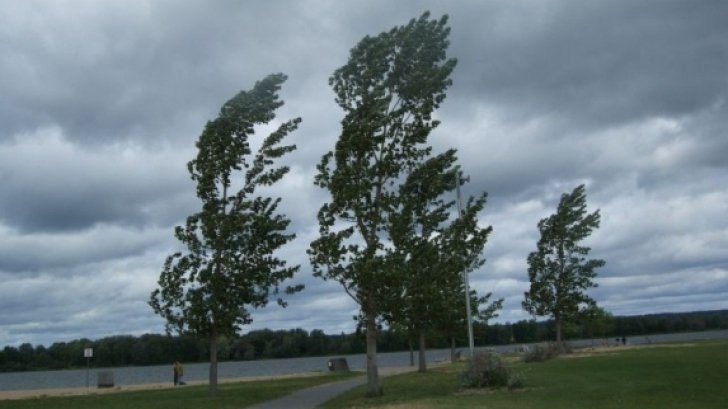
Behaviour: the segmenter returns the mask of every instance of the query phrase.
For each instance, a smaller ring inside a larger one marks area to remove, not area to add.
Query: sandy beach
[[[0,400],[10,400],[53,397],[66,396],[93,395],[134,391],[166,389],[171,389],[176,387],[170,382],[163,383],[155,383],[128,385],[118,385],[111,388],[99,388],[93,387],[46,389],[41,389],[10,391],[0,391]],[[272,376],[256,376],[220,379],[219,384],[243,382],[301,377],[321,376],[325,372],[305,372],[293,374]],[[187,386],[194,385],[207,385],[208,380],[196,380],[185,383]]]
[[[0,391],[0,400],[11,400],[56,397],[69,396],[94,395],[135,391],[167,389],[171,389],[176,387],[170,382],[163,383],[155,383],[128,385],[120,385],[110,388],[97,388],[93,387],[89,388],[73,388],[41,389],[10,391]],[[327,373],[318,371],[316,372],[307,372],[283,375],[263,376],[256,376],[220,379],[219,384],[267,380],[272,380],[301,377],[306,377],[321,376]],[[379,372],[381,376],[389,376],[416,370],[416,367],[403,366],[405,367],[390,367],[380,368]],[[185,383],[187,386],[196,385],[208,385],[208,380],[196,380]],[[443,364],[430,364],[430,368]]]

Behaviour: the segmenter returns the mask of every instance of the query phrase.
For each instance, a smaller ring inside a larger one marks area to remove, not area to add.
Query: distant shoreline
[[[26,397],[39,396],[61,396],[65,394],[108,393],[106,389],[96,389],[97,372],[110,371],[114,373],[115,386],[116,391],[141,390],[152,388],[172,387],[172,372],[171,365],[146,367],[90,368],[90,382],[93,387],[89,389],[85,388],[86,371],[82,369],[72,370],[0,373],[0,399],[7,399],[12,396]],[[352,354],[350,355],[330,355],[319,357],[289,358],[267,360],[222,362],[219,377],[227,382],[257,380],[306,375],[311,376],[327,372],[326,360],[333,356],[346,358],[352,370],[364,370],[365,354]],[[626,337],[627,345],[631,346],[675,342],[688,342],[709,339],[728,339],[728,330],[710,330],[706,331]],[[387,352],[379,355],[379,370],[390,370],[390,368],[405,367],[409,364],[409,351]],[[185,366],[186,381],[190,384],[205,384],[207,380],[208,363],[192,363]],[[599,337],[592,339],[568,340],[575,348],[590,348],[594,346],[622,344],[614,338]],[[450,362],[450,349],[428,349],[427,356],[428,364],[436,364],[440,362]],[[514,343],[516,344],[489,346],[478,346],[475,350],[492,350],[498,352],[513,352],[520,349],[525,345],[533,345],[538,343]],[[457,351],[465,352],[468,348],[459,347]]]

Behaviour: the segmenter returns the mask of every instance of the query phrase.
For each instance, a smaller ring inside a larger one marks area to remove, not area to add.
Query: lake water
[[[329,357],[307,357],[303,358],[250,361],[220,362],[218,372],[220,378],[233,378],[251,376],[262,376],[279,375],[328,370],[327,364]],[[86,387],[87,373],[85,369],[72,370],[0,373],[0,391]],[[109,368],[92,368],[89,372],[89,381],[92,388],[96,386],[98,371],[112,371],[115,385],[133,385],[138,384],[172,382],[172,363],[168,365],[158,366]],[[641,344],[728,338],[728,330],[641,336],[627,338],[628,344]],[[378,358],[380,367],[409,366],[409,351],[391,353],[379,353]],[[185,364],[185,381],[207,380],[209,367],[208,363]],[[335,356],[346,358],[351,370],[365,370],[366,358],[364,354]],[[450,349],[428,350],[427,357],[429,363],[449,360]],[[493,350],[497,352],[512,352],[523,344],[475,348]],[[593,341],[589,340],[568,340],[576,347],[591,346]],[[610,339],[610,343],[615,343],[617,339]],[[465,346],[461,351],[468,351]]]

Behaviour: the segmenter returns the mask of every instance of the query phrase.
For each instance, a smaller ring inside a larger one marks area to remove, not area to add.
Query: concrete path
[[[342,381],[326,384],[300,390],[286,396],[252,407],[255,409],[314,409],[319,405],[355,387],[366,383],[366,376],[362,376]]]
[[[253,409],[314,409],[319,405],[355,387],[366,383],[366,375],[342,381],[317,386],[300,390],[286,396],[253,407]],[[379,375],[383,377],[408,372],[414,371],[416,367],[391,367],[389,368],[380,368]]]

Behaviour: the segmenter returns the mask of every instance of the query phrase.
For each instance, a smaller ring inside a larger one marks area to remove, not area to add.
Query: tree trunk
[[[378,374],[377,357],[377,337],[376,318],[370,307],[366,313],[366,338],[367,360],[367,396],[371,397],[383,395],[383,391],[381,387]]]
[[[412,336],[410,335],[408,338],[409,353],[410,361],[410,366],[414,366],[414,349]]]
[[[419,333],[419,340],[418,363],[418,372],[424,373],[427,369],[426,364],[426,345],[425,330],[420,328]]]
[[[451,363],[456,363],[457,359],[456,354],[456,340],[454,336],[452,336],[451,339]]]
[[[216,396],[218,389],[218,373],[217,350],[217,334],[210,335],[210,356],[209,379],[209,396],[213,397]]]
[[[555,318],[556,334],[556,342],[560,349],[562,340],[561,327],[561,319],[558,317]]]

